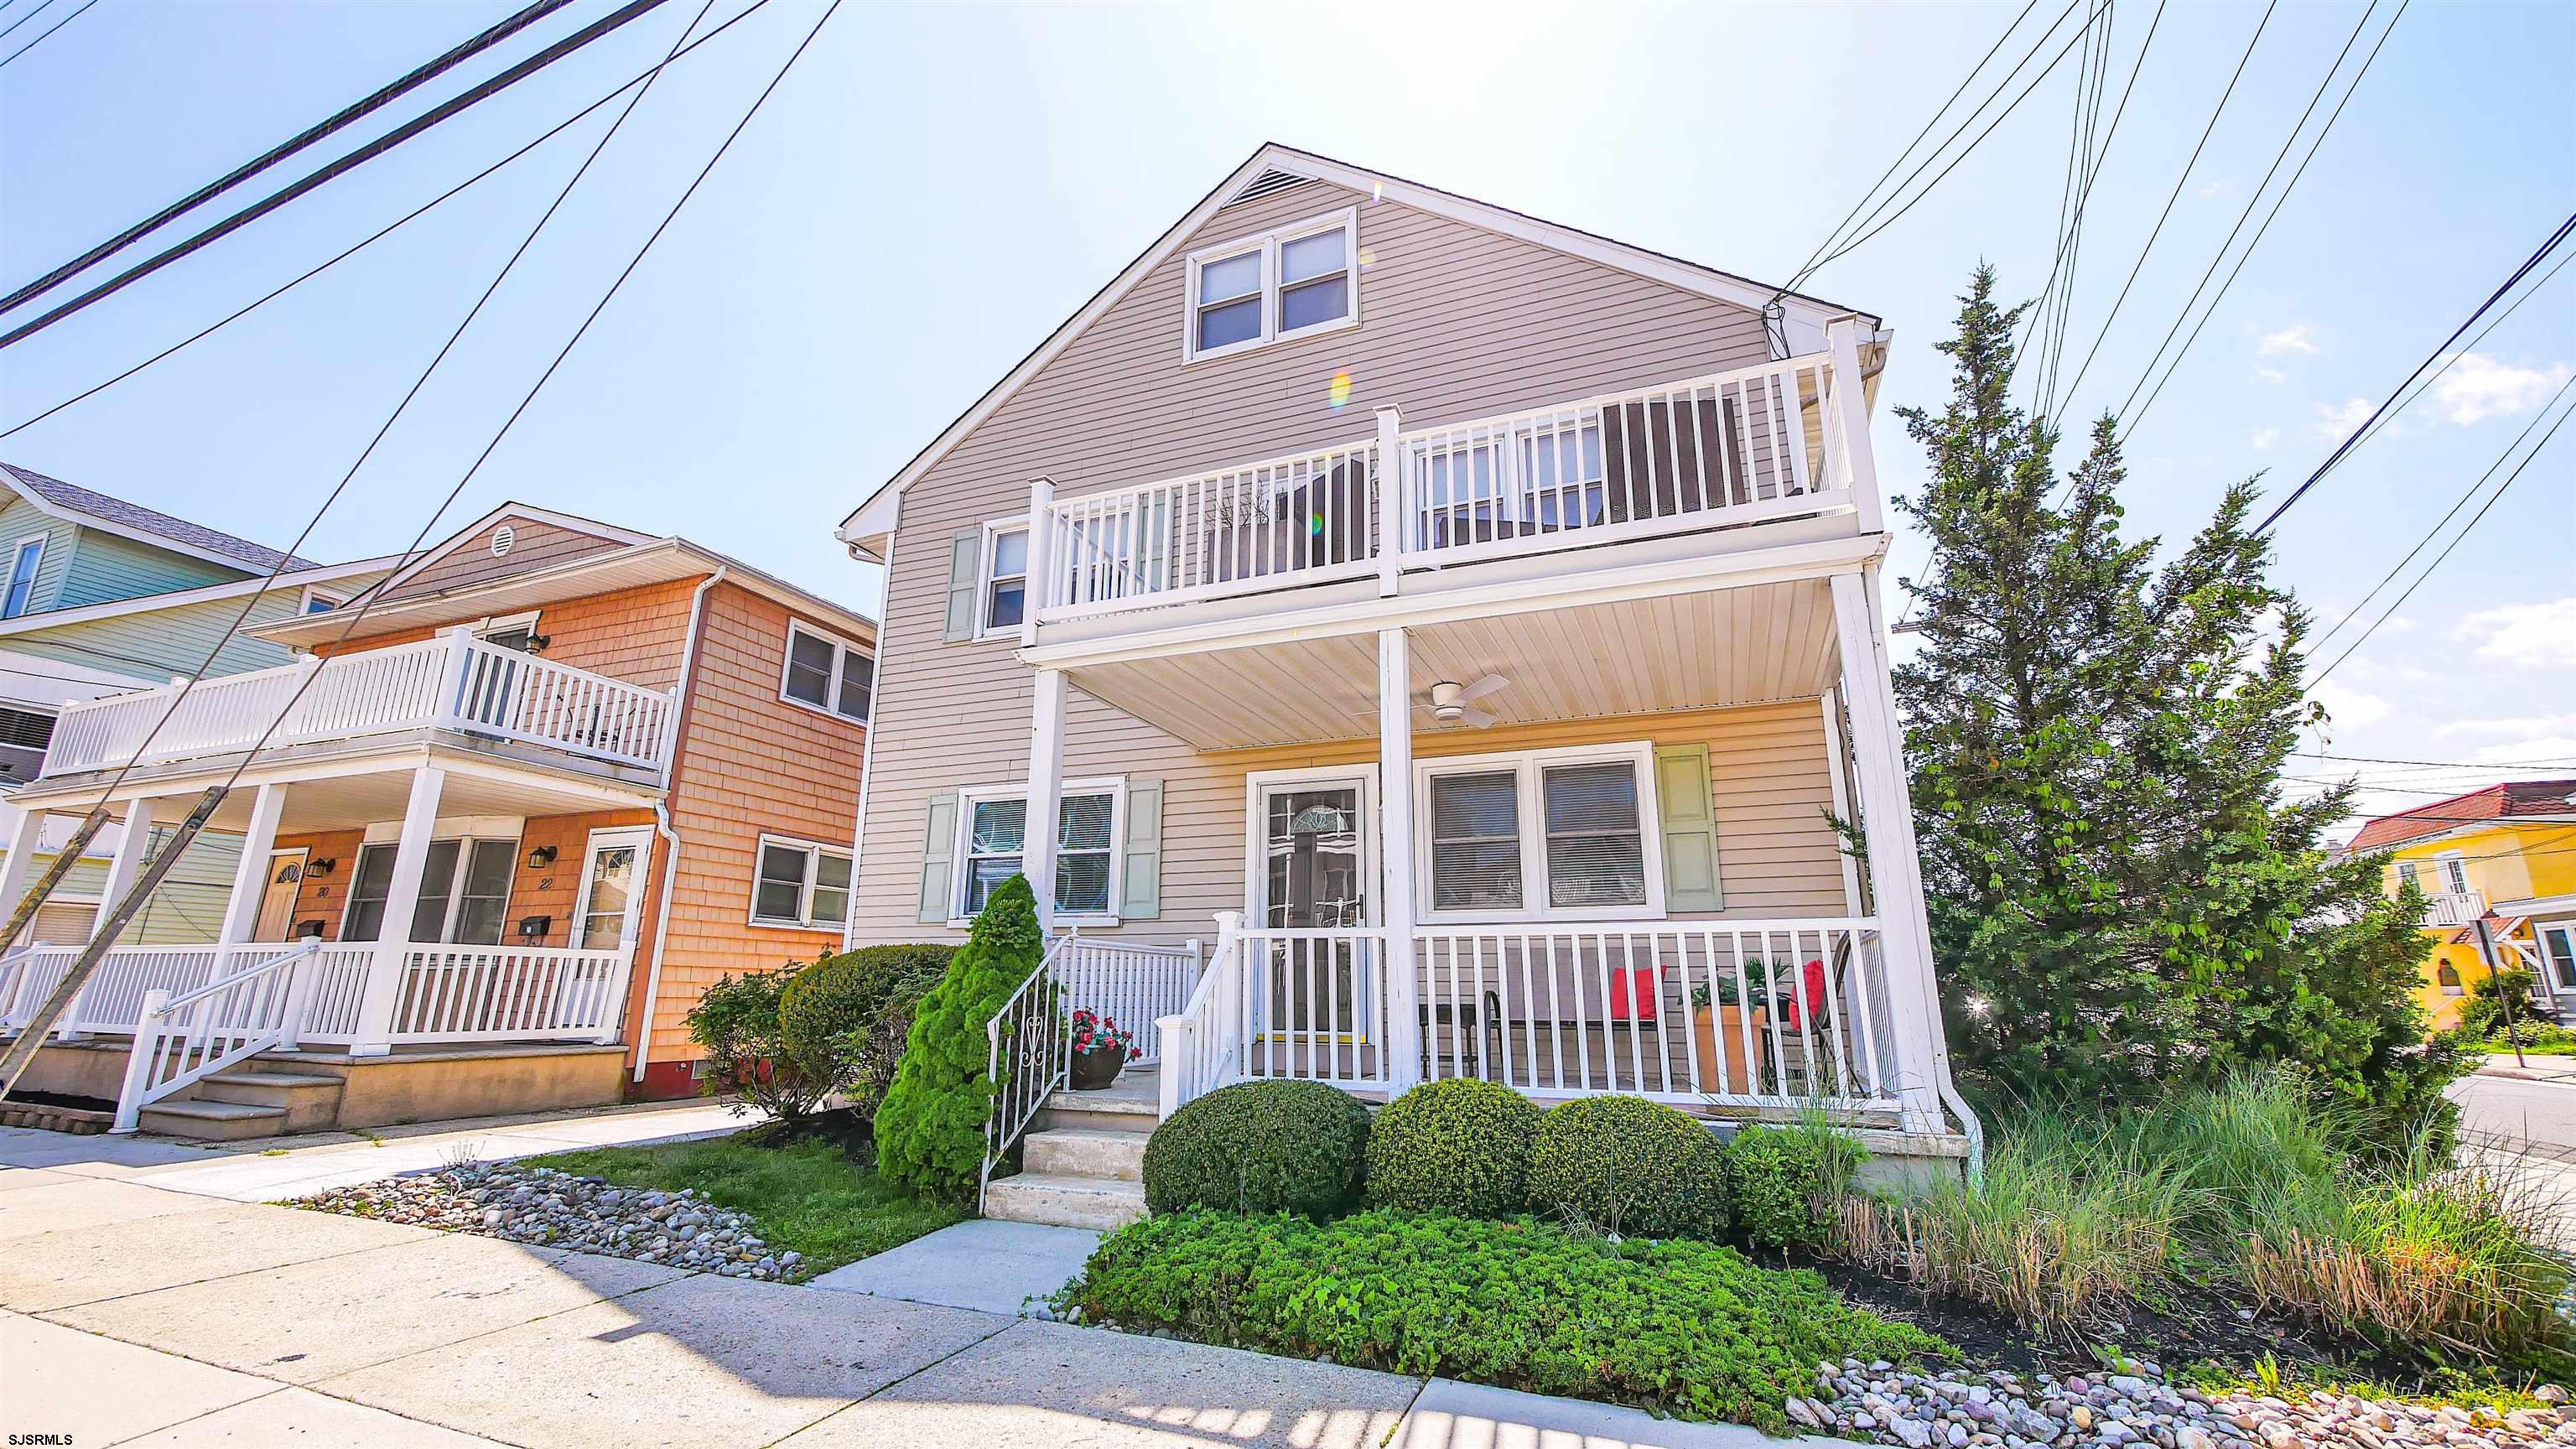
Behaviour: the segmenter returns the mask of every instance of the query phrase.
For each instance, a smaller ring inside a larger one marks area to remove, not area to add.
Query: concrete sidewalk
[[[1633,1411],[1136,1336],[881,1296],[686,1274],[664,1267],[240,1201],[354,1171],[342,1155],[382,1167],[396,1151],[439,1153],[468,1133],[431,1133],[387,1148],[342,1144],[268,1158],[174,1161],[131,1141],[56,1153],[15,1139],[1,1145],[0,1202],[0,1393],[15,1433],[68,1434],[77,1445],[479,1445],[822,1449],[857,1445],[1280,1449],[1750,1449],[1773,1442],[1747,1428],[1673,1424]],[[594,1118],[488,1131],[480,1140],[510,1146],[635,1128]]]

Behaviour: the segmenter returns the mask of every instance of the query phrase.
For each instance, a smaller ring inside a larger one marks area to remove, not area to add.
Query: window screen
[[[1542,772],[1551,907],[1645,904],[1647,897],[1642,832],[1635,767],[1625,762],[1552,767]]]
[[[1517,776],[1511,771],[1433,776],[1430,783],[1432,826],[1432,897],[1435,910],[1517,909],[1523,900],[1520,852]]]
[[[1097,913],[1107,911],[1112,846],[1113,798],[1107,793],[1065,797],[1061,800],[1061,828],[1057,867],[1056,908],[1065,912]]]
[[[785,692],[792,698],[819,708],[831,708],[836,649],[829,640],[797,630],[790,630]]]

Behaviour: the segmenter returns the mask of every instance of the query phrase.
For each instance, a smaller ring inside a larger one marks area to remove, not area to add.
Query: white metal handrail
[[[1049,947],[1036,970],[1016,989],[986,1025],[988,1041],[988,1080],[994,1087],[984,1126],[984,1151],[979,1173],[977,1211],[982,1211],[983,1194],[992,1172],[1051,1096],[1068,1081],[1070,1059],[1067,1014],[1053,969],[1059,956],[1079,938],[1069,933]]]
[[[175,995],[164,986],[143,992],[112,1129],[118,1133],[135,1131],[142,1109],[258,1053],[296,1042],[303,1001],[301,964],[320,951],[317,940],[260,959],[238,972],[221,970],[232,963],[228,953],[218,956],[216,978]]]
[[[271,747],[429,728],[445,728],[542,745],[610,763],[657,769],[667,766],[676,696],[505,648],[453,629],[439,638],[204,680],[183,692],[175,685],[69,704],[58,718],[43,773],[54,776],[115,767],[132,758],[158,763],[248,750],[266,734]]]

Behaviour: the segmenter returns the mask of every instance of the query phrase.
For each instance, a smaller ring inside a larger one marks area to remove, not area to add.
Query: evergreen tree
[[[945,1199],[970,1197],[979,1181],[987,1116],[999,1085],[990,1074],[987,1023],[1041,965],[1043,950],[1033,891],[1024,876],[1015,875],[995,889],[969,929],[969,942],[952,957],[943,977],[920,1001],[892,1082],[873,1122],[880,1170],[888,1180],[916,1194]]]
[[[2330,862],[2323,832],[2347,810],[2348,789],[2290,803],[2278,780],[2301,727],[2324,717],[2302,694],[2308,615],[2267,577],[2271,548],[2246,525],[2255,481],[2227,488],[2211,520],[2168,562],[2157,564],[2158,540],[2122,538],[2123,459],[2112,419],[2095,423],[2085,457],[2057,490],[2054,428],[2009,403],[2016,310],[1996,305],[1992,268],[1978,269],[1945,352],[1954,360],[1954,395],[1944,410],[1900,412],[1932,466],[1921,497],[1897,500],[1933,543],[1931,578],[1908,582],[1925,647],[1894,675],[1903,710],[1929,909],[1952,1047],[1964,1064],[2007,1090],[2119,1097],[2254,1062],[2299,1062],[2346,1102],[2398,1117],[2432,1111],[2457,1064],[2448,1050],[2427,1050],[2413,991],[2422,950],[2414,899],[2385,900],[2371,861]]]

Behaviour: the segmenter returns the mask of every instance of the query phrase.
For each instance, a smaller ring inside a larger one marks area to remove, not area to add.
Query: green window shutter
[[[954,895],[952,888],[958,797],[954,792],[933,796],[929,802],[918,917],[919,921],[944,923],[951,918]]]
[[[948,641],[970,640],[975,634],[980,577],[980,549],[983,533],[980,528],[960,529],[952,537],[944,639]]]
[[[1669,911],[1716,911],[1724,906],[1718,878],[1717,838],[1710,791],[1709,750],[1705,743],[1659,746],[1654,755],[1663,850],[1666,902]]]
[[[1120,915],[1124,920],[1148,920],[1159,919],[1163,786],[1160,781],[1129,781],[1126,796],[1126,819]]]

